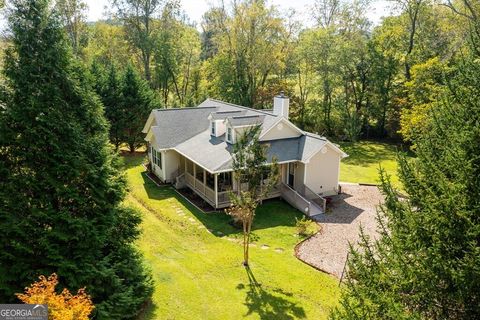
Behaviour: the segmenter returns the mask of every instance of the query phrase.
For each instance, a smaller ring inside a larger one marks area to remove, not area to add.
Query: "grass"
[[[155,287],[152,304],[141,319],[325,319],[330,309],[337,304],[339,296],[338,280],[306,265],[294,257],[294,247],[301,240],[296,236],[295,219],[301,217],[301,213],[281,201],[268,201],[258,209],[253,231],[255,247],[251,247],[251,264],[248,270],[241,265],[242,260],[241,233],[229,224],[229,217],[222,213],[205,214],[194,208],[170,187],[158,187],[147,178],[141,165],[142,158],[138,156],[126,156],[125,167],[130,189],[127,202],[143,213],[142,234],[136,245],[144,254],[146,263],[152,271]],[[182,217],[176,211],[178,207],[186,214]],[[261,249],[263,244],[268,245],[268,249]],[[274,250],[281,247],[284,251]]]
[[[402,150],[399,146],[392,144],[368,141],[362,141],[353,143],[340,143],[341,148],[350,156],[342,160],[340,171],[340,181],[344,182],[365,183],[369,183],[374,184],[379,183],[379,170],[380,166],[391,176],[392,182],[396,187],[401,187],[397,172],[396,152]]]

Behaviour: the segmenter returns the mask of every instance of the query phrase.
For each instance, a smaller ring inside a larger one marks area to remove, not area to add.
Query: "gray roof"
[[[218,137],[211,137],[209,126],[209,115],[214,119],[227,119],[235,126],[258,124],[262,124],[262,133],[268,130],[281,119],[268,112],[248,108],[212,99],[208,99],[197,107],[193,108],[165,109],[157,109],[153,111],[155,122],[151,127],[157,149],[173,149],[211,172],[232,170],[232,158],[233,146],[225,142],[225,135]],[[306,161],[328,143],[328,139],[306,132],[298,137],[261,142],[268,145],[267,157],[270,162],[275,157],[278,162],[301,161]]]
[[[194,108],[164,109],[158,109],[151,111],[154,113],[156,125],[151,128],[155,137],[157,149],[166,149],[175,147],[180,143],[200,133],[209,127],[209,121],[207,118],[210,113],[216,109],[213,107],[199,107]]]
[[[262,124],[265,117],[265,115],[250,115],[248,116],[232,116],[228,118],[228,122],[233,126],[235,127],[237,126],[256,125]]]
[[[246,114],[247,111],[245,110],[228,110],[230,111],[226,111],[212,112],[210,116],[212,120],[223,120],[229,117],[242,115]]]

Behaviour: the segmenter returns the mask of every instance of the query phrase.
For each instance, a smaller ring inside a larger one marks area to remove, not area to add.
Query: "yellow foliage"
[[[23,294],[17,293],[16,295],[22,302],[30,304],[47,304],[48,306],[49,320],[88,320],[88,317],[94,309],[94,306],[89,295],[87,295],[84,288],[79,289],[76,295],[72,295],[66,287],[60,294],[56,293],[55,288],[58,283],[58,276],[54,273],[47,278],[42,275],[39,277],[40,281],[35,282],[29,287],[25,288],[25,293]]]

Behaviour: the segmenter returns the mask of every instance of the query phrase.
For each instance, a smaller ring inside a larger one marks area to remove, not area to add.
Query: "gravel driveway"
[[[322,226],[322,231],[299,245],[297,249],[297,257],[305,262],[340,278],[349,249],[349,243],[356,243],[358,240],[359,228],[362,224],[366,234],[375,237],[376,233],[376,207],[382,202],[382,196],[376,186],[365,186],[342,184],[342,194],[333,197],[329,207],[331,211],[318,220]]]

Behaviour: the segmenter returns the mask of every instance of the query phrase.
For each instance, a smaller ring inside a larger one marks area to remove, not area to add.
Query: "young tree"
[[[478,59],[473,59],[457,69],[458,75],[450,83],[450,94],[429,110],[429,116],[425,122],[426,130],[414,137],[417,159],[409,160],[403,156],[399,156],[399,173],[408,197],[400,200],[387,177],[382,173],[382,188],[387,200],[379,213],[380,239],[372,241],[362,234],[359,249],[351,251],[347,287],[341,300],[341,307],[332,314],[332,319],[478,319],[480,315],[480,222],[479,218],[480,200],[480,67]]]
[[[122,79],[121,98],[119,114],[117,118],[121,127],[119,130],[124,138],[124,142],[128,144],[130,152],[134,152],[143,142],[143,136],[142,129],[151,111],[155,106],[155,100],[154,95],[146,82],[139,76],[131,65],[128,65]]]
[[[12,43],[6,54],[4,72],[6,89],[1,96],[0,121],[0,203],[0,301],[14,302],[14,293],[20,291],[40,274],[60,273],[60,285],[75,290],[81,287],[87,287],[96,306],[97,319],[121,319],[134,317],[152,294],[151,280],[141,263],[141,257],[131,244],[139,234],[140,214],[121,205],[125,195],[125,180],[119,172],[117,161],[108,142],[108,128],[99,99],[92,90],[86,73],[74,61],[62,27],[48,0],[15,0],[9,21],[12,32]]]
[[[59,295],[56,293],[56,287],[59,283],[57,275],[54,273],[47,278],[43,275],[39,276],[39,281],[35,282],[29,287],[26,288],[24,294],[17,293],[16,295],[18,299],[27,304],[48,304],[48,310],[49,318],[55,320],[88,320],[94,308],[91,298],[86,292],[84,288],[79,289],[76,295],[72,295],[68,289],[64,288]]]
[[[232,203],[231,207],[226,210],[228,214],[232,216],[235,222],[242,222],[243,236],[243,240],[244,266],[248,266],[249,260],[249,247],[251,231],[256,209],[261,202],[272,190],[277,185],[279,177],[279,170],[278,165],[275,159],[267,159],[267,147],[259,142],[260,125],[248,130],[242,135],[238,139],[234,146],[233,159],[234,178],[237,182],[238,187],[238,191],[229,193]]]

